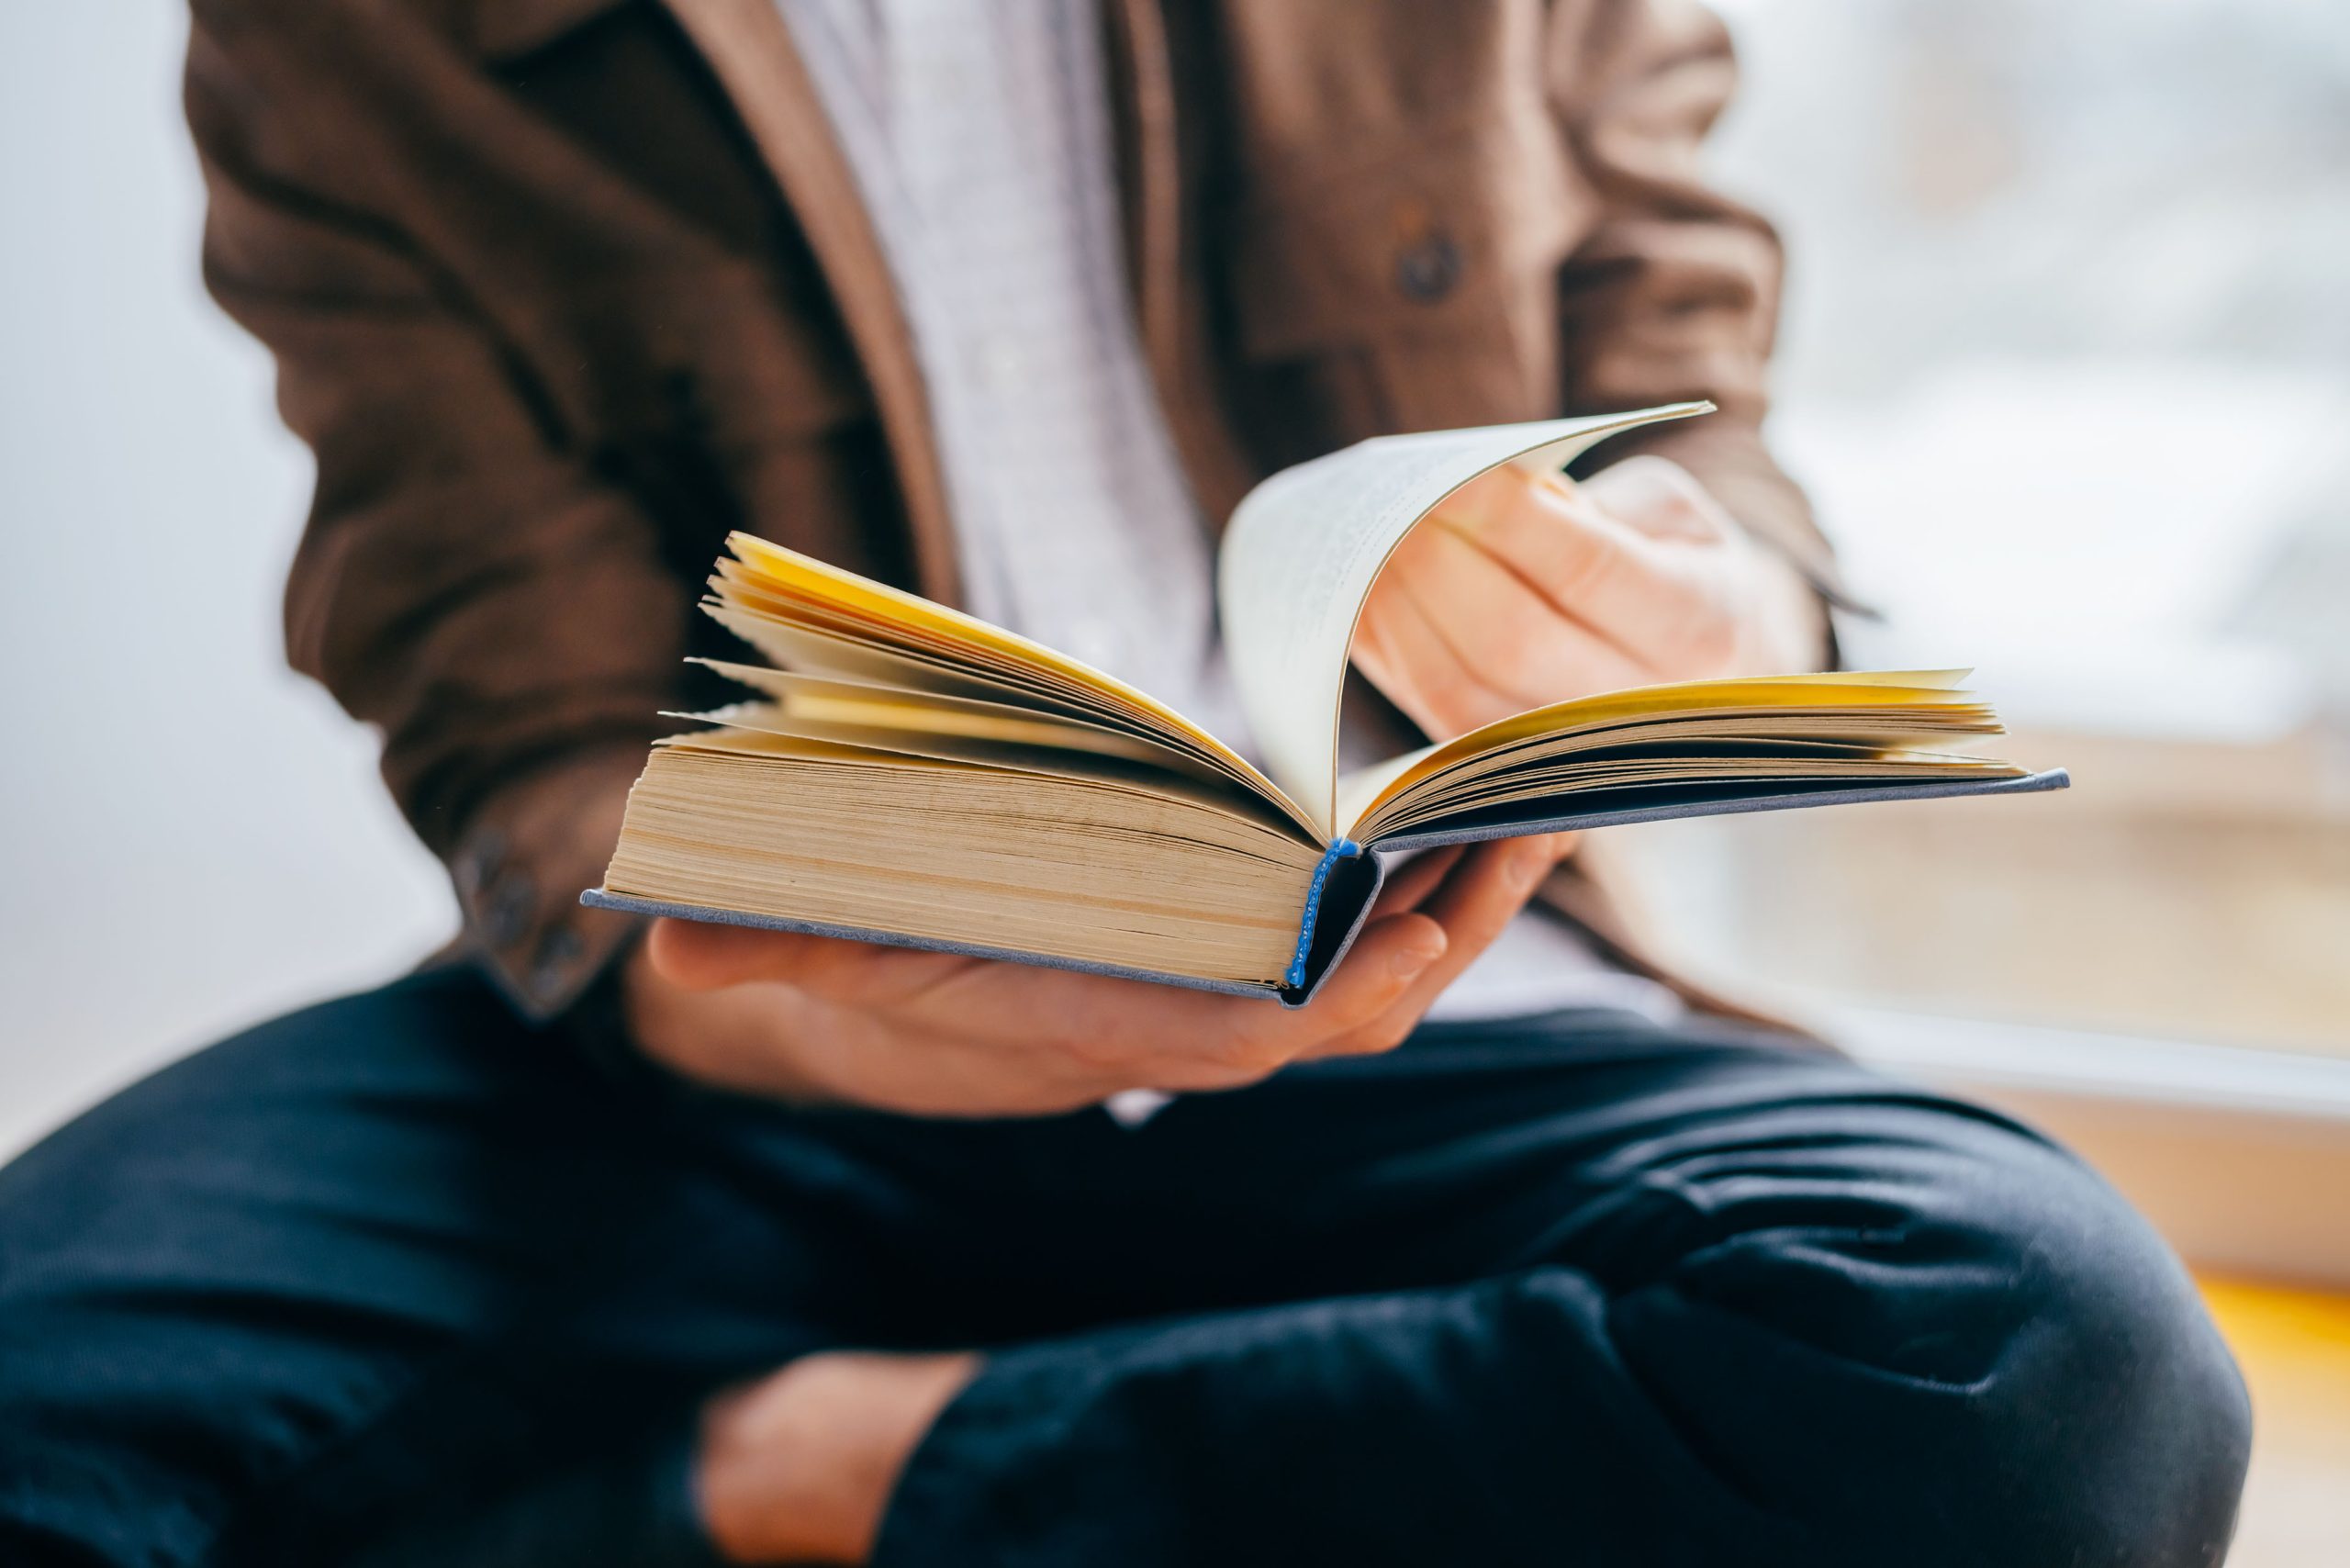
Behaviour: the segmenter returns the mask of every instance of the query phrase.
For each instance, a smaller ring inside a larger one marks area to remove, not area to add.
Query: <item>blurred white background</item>
[[[2191,874],[2149,884],[2114,872],[2143,859],[2132,826],[2064,832],[2086,860],[2019,853],[2070,889],[2113,872],[2114,899],[2152,913],[2154,953],[2193,952],[2223,1002],[2307,985],[2302,1002],[2242,1034],[2322,1047],[2346,898],[2338,722],[2350,650],[2350,6],[2323,0],[1734,0],[1749,85],[1717,149],[1723,178],[1780,217],[1795,249],[1779,435],[1892,623],[1852,632],[1859,659],[1975,662],[2013,717],[2059,740],[2034,758],[2075,761],[2099,733],[2140,746],[2111,776],[2249,778],[2268,814],[2192,826],[2228,803],[2163,801],[2155,820],[2208,843],[2247,834],[2314,877],[2273,893],[2231,882],[2229,897],[2283,912],[2311,953],[2289,973],[2222,950],[2191,915],[2223,909]],[[373,742],[280,663],[276,596],[308,492],[308,459],[274,420],[266,359],[205,301],[196,272],[201,194],[177,110],[178,5],[13,5],[0,10],[0,165],[10,218],[0,256],[0,510],[6,746],[0,980],[13,1005],[0,1045],[0,1156],[131,1075],[245,1023],[394,973],[453,925],[449,896],[373,780]],[[1821,913],[1807,951],[1756,950],[1754,910],[1792,907],[1770,868],[1830,857],[1899,868],[1908,889],[1951,876],[1947,925],[1913,927],[1913,945],[1965,940],[2037,898],[2018,879],[1968,891],[1947,861],[1984,862],[1977,840],[1842,850],[1781,826],[1683,844],[1673,898],[1728,958],[1958,1012],[2130,1022],[2129,1008],[1983,954],[1976,991],[1935,992],[1880,909],[1866,934]],[[2075,931],[2052,969],[2094,968],[2100,945]]]
[[[0,6],[0,185],[9,211],[0,259],[0,522],[6,551],[0,588],[0,702],[7,730],[0,815],[0,991],[10,1002],[0,1041],[0,1157],[114,1086],[179,1053],[274,1012],[385,978],[433,946],[454,923],[439,868],[411,842],[374,776],[374,740],[282,665],[277,593],[308,498],[309,460],[275,419],[267,356],[209,305],[196,274],[202,191],[178,108],[185,7],[147,2]]]
[[[2272,740],[2344,701],[2350,650],[2338,606],[2279,589],[2297,570],[2350,594],[2350,6],[2317,0],[1730,0],[1749,85],[1716,148],[1719,176],[1780,221],[1793,252],[1776,438],[1836,531],[1852,575],[1891,615],[1886,629],[1856,628],[1854,653],[1865,662],[1968,662],[2018,724]]]
[[[1843,627],[1851,661],[1878,667],[1971,665],[2017,734],[2008,754],[2075,769],[2073,791],[2027,801],[1789,815],[1658,833],[1660,893],[1677,932],[1737,979],[1777,981],[1799,1002],[1967,1020],[1925,1031],[1974,1051],[2042,1059],[2079,1047],[2138,1074],[2180,1041],[2237,1048],[2220,1074],[2259,1068],[2244,1047],[2302,1053],[2276,1081],[2306,1085],[2322,1056],[2350,1055],[2350,7],[2331,0],[1730,0],[1748,83],[1716,146],[1718,177],[1779,220],[1793,253],[1774,437],[1838,540],[1853,583],[1887,618]],[[1857,1018],[1854,1046],[1892,1049],[1906,1023]]]

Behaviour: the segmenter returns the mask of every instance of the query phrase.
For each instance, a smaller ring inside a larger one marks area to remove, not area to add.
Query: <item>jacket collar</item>
[[[860,194],[775,0],[663,0],[724,88],[767,167],[788,198],[825,276],[873,392],[908,514],[920,591],[944,602],[955,603],[960,585],[943,471],[911,329]]]
[[[921,591],[944,602],[956,602],[959,574],[943,470],[911,329],[860,194],[775,0],[660,0],[705,59],[795,212],[833,293],[874,394],[906,506]],[[1240,460],[1202,390],[1208,374],[1194,291],[1185,290],[1176,95],[1161,0],[1106,0],[1106,25],[1129,273],[1143,347],[1174,435],[1205,506],[1219,521],[1245,487]],[[516,16],[558,30],[621,0],[498,0]]]

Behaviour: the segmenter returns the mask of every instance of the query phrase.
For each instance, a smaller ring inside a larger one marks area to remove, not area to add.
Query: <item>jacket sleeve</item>
[[[1560,271],[1564,406],[1574,411],[1606,411],[1708,398],[1721,412],[1608,443],[1598,455],[1606,463],[1642,451],[1671,458],[1695,474],[1750,531],[1782,552],[1831,602],[1850,602],[1804,495],[1766,451],[1761,432],[1779,301],[1783,248],[1767,220],[1707,186],[1698,166],[1701,142],[1730,98],[1737,74],[1726,28],[1696,0],[1565,0],[1553,14],[1546,85],[1574,169],[1599,204],[1598,222]]]
[[[384,776],[415,831],[452,870],[471,949],[528,1014],[545,1017],[568,1007],[631,936],[630,922],[577,906],[577,892],[600,879],[629,788],[676,692],[691,591],[662,560],[655,521],[565,442],[516,354],[411,229],[374,196],[369,147],[337,146],[333,73],[309,68],[284,23],[199,0],[186,73],[186,104],[208,189],[204,274],[215,299],[274,353],[282,416],[316,455],[316,491],[285,599],[290,660],[382,734]]]

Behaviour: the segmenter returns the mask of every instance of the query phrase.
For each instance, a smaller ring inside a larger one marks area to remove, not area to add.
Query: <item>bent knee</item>
[[[1984,1386],[1977,1462],[1986,1471],[1984,1494],[2007,1501],[1986,1545],[2006,1561],[2163,1565],[2217,1564],[2226,1553],[2249,1456],[2252,1421],[2248,1397],[2231,1354],[2177,1261],[2140,1218],[2123,1210],[2098,1245],[2036,1271],[2043,1289]]]
[[[1687,1253],[1667,1275],[1616,1302],[1611,1316],[1627,1357],[1676,1414],[1685,1449],[1704,1455],[1730,1490],[1805,1522],[1816,1562],[2205,1564],[2224,1555],[2250,1448],[2249,1402],[2231,1356],[2176,1257],[2110,1189],[2067,1156],[2009,1130],[1954,1138],[1872,1184],[1867,1202],[1835,1209],[1788,1204],[1784,1191],[1731,1232]]]
[[[1913,1463],[1889,1485],[1888,1496],[1908,1501],[1908,1522],[1939,1518],[1953,1562],[2094,1563],[2165,1568],[2218,1563],[2225,1554],[2249,1456],[2251,1412],[2233,1361],[2179,1263],[2146,1224],[2092,1176],[2075,1168],[2065,1192],[2008,1230],[1977,1238],[2009,1302],[1988,1314],[1990,1330],[1970,1349],[1981,1360],[1948,1384],[1922,1379],[1910,1404]],[[1984,1313],[1976,1281],[1950,1290],[1953,1320]],[[1942,1290],[1932,1264],[1922,1271],[1929,1308]],[[1907,1531],[1873,1542],[1896,1560]],[[1963,1343],[1966,1327],[1956,1320],[1942,1331]],[[1913,1324],[1922,1342],[1935,1330]],[[2051,1225],[2047,1208],[2068,1212]]]

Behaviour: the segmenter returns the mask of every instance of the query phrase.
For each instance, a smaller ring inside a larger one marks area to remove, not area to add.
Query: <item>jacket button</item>
[[[536,905],[535,890],[528,876],[516,870],[498,879],[483,900],[479,913],[483,933],[493,946],[500,948],[513,947],[528,932]]]
[[[1397,286],[1406,297],[1425,303],[1438,301],[1451,293],[1460,279],[1462,264],[1460,249],[1449,236],[1440,230],[1430,231],[1399,253],[1394,270]]]

